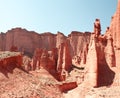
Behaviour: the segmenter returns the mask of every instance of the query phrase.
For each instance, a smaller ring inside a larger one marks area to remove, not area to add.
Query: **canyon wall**
[[[10,30],[6,33],[4,39],[5,37],[6,42],[5,43],[4,50],[10,50],[11,46],[13,46],[13,45],[17,47],[18,49],[18,51],[24,51],[25,54],[29,54],[31,57],[33,54],[35,49],[38,48],[44,48],[49,50],[53,48],[54,46],[55,48],[56,37],[55,35],[50,33],[38,34],[37,33],[32,31],[28,31],[24,29],[19,28],[15,28],[15,29]]]
[[[5,33],[1,33],[0,36],[0,50],[5,50],[6,38],[6,34]]]
[[[116,11],[114,15],[113,15],[111,20],[109,32],[111,33],[113,39],[113,43],[115,50],[116,62],[116,66],[119,67],[120,65],[120,61],[119,63],[120,59],[119,57],[120,55],[120,0],[118,0],[118,3]]]
[[[11,50],[9,49],[13,46],[16,46],[18,49],[18,51],[24,51],[25,54],[27,54],[32,57],[34,52],[36,48],[39,48],[48,50],[48,51],[53,49],[54,48],[58,48],[60,44],[66,42],[64,41],[69,40],[69,44],[71,56],[78,54],[82,49],[86,43],[89,43],[90,38],[90,34],[89,32],[84,33],[75,31],[71,32],[71,33],[68,37],[63,34],[64,33],[58,32],[57,34],[53,34],[49,32],[44,33],[40,34],[37,33],[33,31],[28,31],[25,29],[19,28],[15,28],[10,30],[5,33],[1,33],[0,36],[0,49],[4,51],[7,50]]]

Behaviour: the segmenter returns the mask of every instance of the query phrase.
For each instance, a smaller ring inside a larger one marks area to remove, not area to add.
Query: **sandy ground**
[[[118,85],[114,86],[110,86],[106,87],[107,86],[96,88],[90,87],[88,83],[87,85],[85,82],[79,84],[78,87],[65,93],[61,93],[56,84],[60,84],[60,82],[59,82],[52,77],[45,69],[35,70],[37,71],[31,71],[28,73],[20,69],[16,68],[11,72],[7,73],[7,76],[5,76],[5,74],[1,72],[0,73],[0,98],[120,98],[120,86]],[[69,77],[69,82],[75,80],[75,77],[79,71],[72,71],[71,74],[72,77]],[[116,74],[117,77],[119,78]],[[78,76],[80,76],[79,74]],[[72,78],[73,76],[73,80]]]
[[[12,73],[8,73],[8,77],[7,77],[2,73],[0,73],[0,98],[61,98],[62,94],[61,93],[57,87],[54,85],[57,83],[55,79],[45,70],[43,69],[38,71],[32,72],[29,73],[29,74],[17,68],[15,68]]]

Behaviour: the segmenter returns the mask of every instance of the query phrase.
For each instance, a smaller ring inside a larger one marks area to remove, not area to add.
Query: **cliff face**
[[[112,17],[110,25],[110,30],[109,31],[111,34],[113,39],[113,43],[115,50],[116,62],[116,66],[119,66],[120,64],[119,60],[120,62],[119,54],[120,56],[120,50],[119,52],[120,48],[120,0],[118,0],[118,5],[115,13]]]
[[[71,31],[71,33],[68,38],[69,38],[71,49],[71,51],[72,55],[71,53],[72,57],[74,55],[79,55],[81,51],[82,51],[86,44],[88,44],[90,41],[90,37],[91,33],[89,32],[85,32],[85,33],[73,31],[72,33]]]
[[[85,76],[85,82],[86,80],[88,84],[94,87],[99,86],[107,86],[112,84],[114,80],[115,76],[115,72],[113,71],[113,67],[115,67],[115,54],[114,49],[112,43],[113,45],[113,42],[111,38],[111,36],[107,35],[95,37],[95,34],[92,34],[88,49],[88,54],[86,55],[87,57],[85,65],[86,71],[87,69]],[[90,81],[92,82],[89,82]]]
[[[118,0],[118,5],[115,13],[112,18],[110,26],[110,30],[114,41],[114,45],[116,48],[120,48],[120,0]]]
[[[36,48],[39,48],[48,50],[52,50],[54,48],[58,48],[60,44],[65,42],[67,40],[69,41],[69,45],[71,56],[78,54],[82,49],[86,43],[89,43],[90,37],[90,33],[85,33],[73,31],[75,32],[73,32],[67,37],[63,34],[59,32],[57,34],[53,34],[48,32],[47,33],[39,34],[35,32],[31,31],[28,31],[24,29],[19,28],[15,28],[11,30],[10,30],[3,34],[2,32],[0,35],[0,49],[3,50],[11,50],[9,49],[13,46],[16,46],[18,49],[18,51],[24,51],[24,53],[29,55],[32,56]]]
[[[56,36],[56,35],[48,33],[40,34],[35,33],[37,32],[32,32],[32,31],[30,32],[24,29],[18,28],[10,30],[6,33],[4,38],[6,39],[5,47],[4,50],[10,50],[11,46],[17,46],[19,52],[20,51],[24,51],[26,54],[33,55],[34,50],[37,48],[45,48],[49,50],[53,48],[54,46],[55,48]]]
[[[17,28],[15,29],[9,30],[6,34],[6,39],[5,50],[10,50],[11,46],[13,46],[13,45],[17,47],[18,49],[18,51],[22,51],[23,48],[24,50],[24,52],[31,53],[34,51],[35,47],[38,47],[39,46],[38,39],[39,41],[37,34],[36,33],[34,34],[30,32],[30,33],[24,29]],[[34,40],[35,37],[36,40]]]
[[[0,50],[5,50],[5,49],[6,39],[5,41],[6,37],[5,39],[6,35],[7,34],[1,33],[0,36]]]
[[[4,34],[1,34],[0,37],[0,45],[1,50],[6,51],[6,50],[15,51],[20,51],[24,54],[29,56],[32,57],[32,61],[28,60],[28,62],[27,66],[24,66],[26,70],[34,70],[39,69],[42,67],[43,67],[50,72],[53,76],[59,80],[64,80],[64,76],[65,74],[67,75],[70,71],[72,67],[72,57],[75,55],[79,55],[83,49],[86,45],[87,44],[89,44],[90,40],[91,33],[89,32],[84,33],[75,31],[71,32],[71,33],[68,37],[63,34],[60,32],[56,33],[58,34],[53,34],[49,32],[41,34],[31,31],[28,31],[24,29],[20,28],[15,28],[13,29],[8,31]]]

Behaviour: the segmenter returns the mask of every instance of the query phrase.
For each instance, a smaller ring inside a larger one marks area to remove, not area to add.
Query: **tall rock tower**
[[[112,18],[110,26],[110,29],[109,29],[111,33],[113,40],[113,44],[115,51],[116,62],[116,66],[120,68],[120,0],[118,0],[118,3],[116,11]]]
[[[111,36],[112,34],[114,46],[118,49],[120,49],[120,0],[118,0],[118,4],[117,9],[115,13],[112,18],[110,26]]]

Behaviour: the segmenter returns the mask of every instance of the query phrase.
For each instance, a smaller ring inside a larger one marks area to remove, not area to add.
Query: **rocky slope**
[[[0,88],[1,88],[0,93],[0,97],[3,98],[62,98],[62,95],[58,87],[56,86],[57,82],[46,70],[42,69],[38,71],[32,72],[29,73],[29,74],[22,70],[18,68],[15,68],[12,73],[8,73],[8,78],[6,77],[1,73],[0,74],[0,83],[1,81]]]

